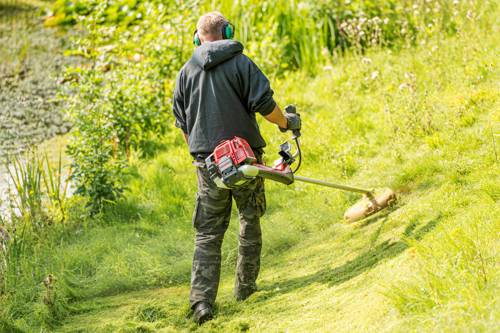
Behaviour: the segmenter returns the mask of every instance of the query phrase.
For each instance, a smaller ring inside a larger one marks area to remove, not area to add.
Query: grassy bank
[[[391,186],[400,196],[397,207],[353,226],[342,223],[342,213],[358,196],[303,184],[288,186],[267,182],[268,210],[263,220],[264,247],[260,291],[241,304],[233,301],[232,292],[238,226],[235,212],[223,246],[223,274],[216,319],[199,329],[188,319],[188,294],[193,231],[190,224],[196,183],[193,167],[179,133],[169,133],[164,140],[167,150],[148,160],[134,159],[128,176],[126,197],[91,221],[78,201],[72,203],[68,226],[56,226],[40,236],[43,240],[19,261],[19,274],[11,277],[18,292],[0,296],[2,325],[28,331],[95,332],[175,332],[179,331],[222,332],[322,332],[397,331],[494,332],[499,325],[498,275],[499,185],[499,97],[498,26],[495,22],[486,29],[476,25],[454,37],[437,37],[413,48],[396,51],[375,48],[362,56],[344,56],[315,77],[298,72],[273,82],[279,104],[296,103],[304,121],[303,138],[304,160],[301,175],[372,187]],[[267,154],[269,162],[275,158],[278,144],[288,138],[267,123],[261,124],[268,143]],[[55,279],[48,289],[42,281],[51,273]]]

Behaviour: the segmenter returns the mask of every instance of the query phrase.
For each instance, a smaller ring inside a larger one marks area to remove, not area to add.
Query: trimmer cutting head
[[[394,191],[388,188],[387,188],[380,191],[372,192],[366,195],[354,205],[349,208],[344,214],[344,219],[348,222],[355,222],[365,218],[372,215],[389,206],[390,206],[396,202],[396,195]]]

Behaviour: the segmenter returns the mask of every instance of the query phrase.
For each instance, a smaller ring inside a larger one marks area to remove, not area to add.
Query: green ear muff
[[[222,30],[222,35],[224,39],[232,39],[234,36],[234,27],[231,23],[227,23],[223,25]],[[199,46],[201,45],[201,41],[198,34],[197,30],[195,30],[193,37],[193,43],[195,46]]]
[[[201,41],[198,34],[197,30],[195,30],[193,37],[193,43],[195,46],[199,46],[201,45]]]
[[[223,26],[222,31],[222,35],[224,39],[232,39],[234,36],[234,27],[231,23],[227,23]]]

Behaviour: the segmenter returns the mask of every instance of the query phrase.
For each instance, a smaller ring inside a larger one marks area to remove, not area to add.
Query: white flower
[[[409,89],[412,87],[407,83],[403,83],[399,85],[398,89],[401,91],[407,88]]]
[[[414,80],[416,77],[416,75],[414,73],[410,72],[405,72],[404,76],[407,80],[408,79]]]

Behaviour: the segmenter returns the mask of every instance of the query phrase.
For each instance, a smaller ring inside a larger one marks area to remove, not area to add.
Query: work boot
[[[212,307],[208,302],[204,301],[197,302],[193,309],[193,318],[195,322],[199,325],[200,325],[209,320],[213,319],[213,311]]]

